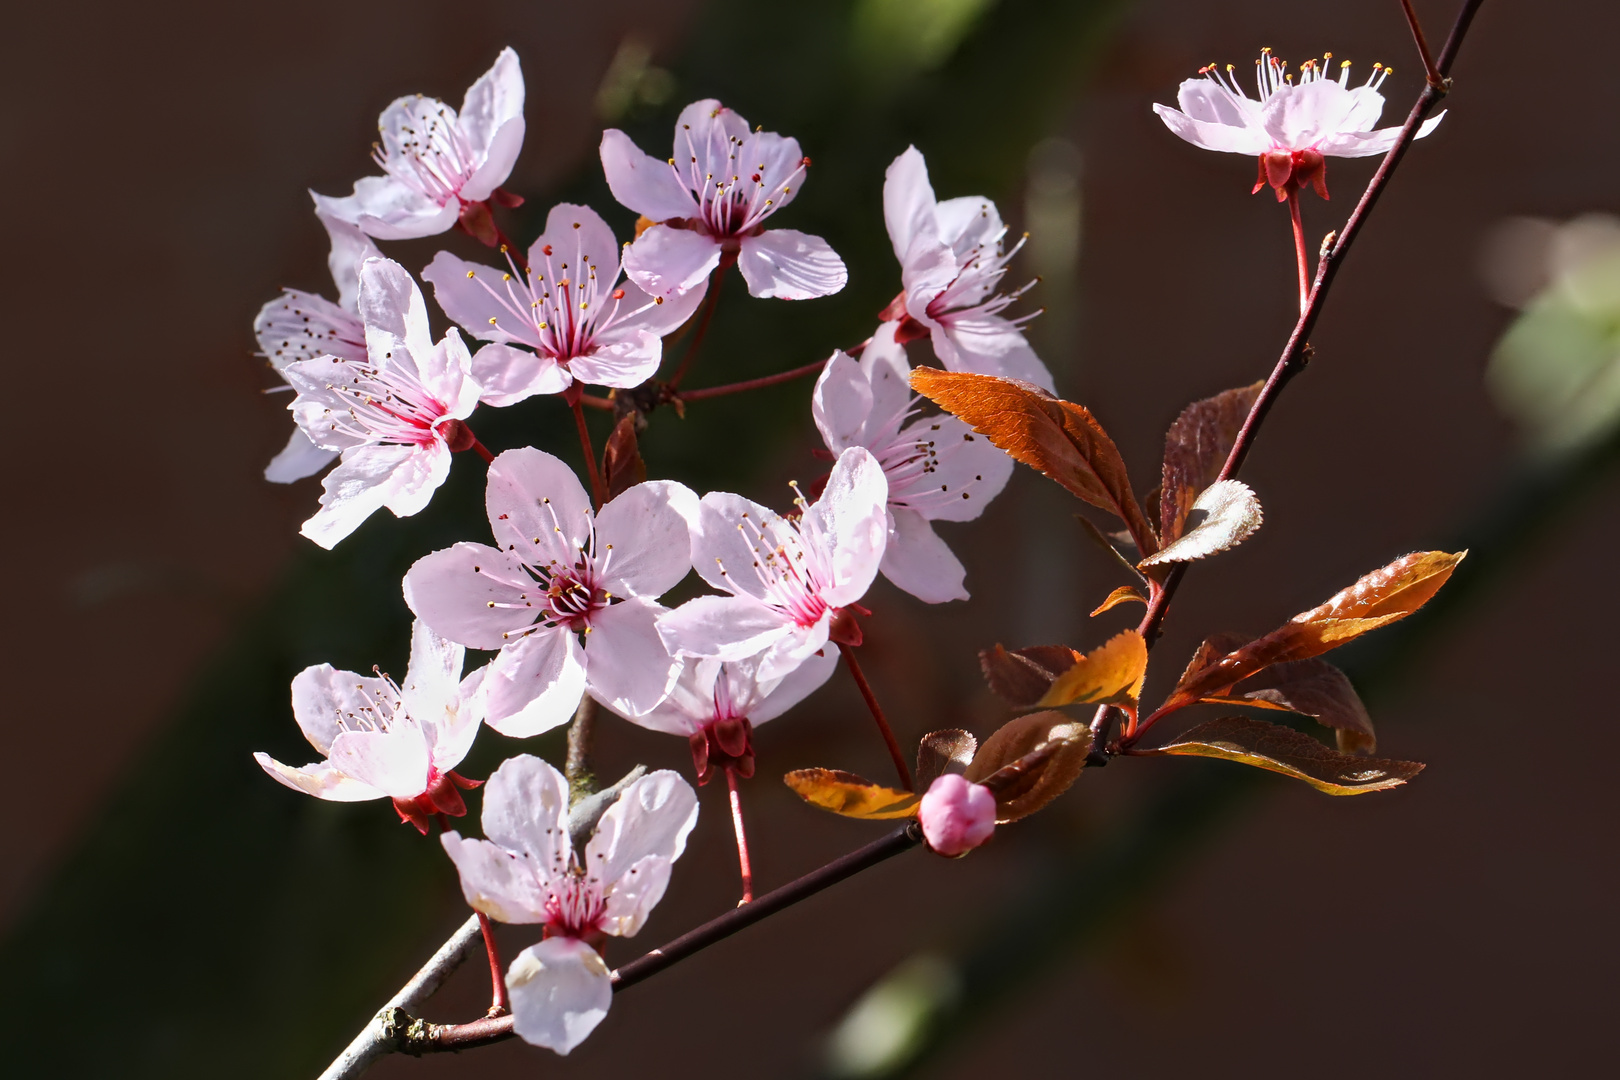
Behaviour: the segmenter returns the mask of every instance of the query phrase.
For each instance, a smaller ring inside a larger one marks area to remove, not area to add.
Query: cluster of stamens
[[[373,158],[386,172],[419,191],[426,197],[441,206],[459,197],[459,192],[474,170],[472,150],[458,123],[455,111],[440,101],[419,95],[408,108],[412,126],[400,125],[401,139],[395,146],[373,145]]]
[[[715,137],[724,137],[724,146],[709,145],[700,147],[694,143],[689,125],[683,125],[688,162],[684,170],[673,157],[669,163],[676,177],[697,199],[700,209],[697,224],[713,238],[744,236],[759,228],[764,219],[774,212],[777,199],[786,197],[811,163],[809,158],[802,158],[793,172],[780,182],[770,186],[765,179],[766,165],[761,163],[748,170],[738,167],[739,156],[744,146],[743,141],[714,129]]]
[[[1008,293],[997,293],[996,287],[1007,271],[1010,262],[1028,240],[1027,232],[1009,249],[1003,252],[1002,243],[1007,231],[1004,226],[995,236],[957,254],[959,268],[951,283],[928,303],[927,314],[939,322],[968,315],[986,316],[998,314],[1021,297],[1038,282],[1037,278]],[[1042,313],[1038,310],[1008,321],[1019,327]],[[987,206],[982,213],[989,215]]]
[[[1293,73],[1287,72],[1288,64],[1274,56],[1270,48],[1265,48],[1256,62],[1256,82],[1259,101],[1264,102],[1283,87],[1295,85]],[[1213,63],[1200,69],[1199,74],[1206,76],[1238,99],[1249,100],[1246,94],[1236,85],[1234,65],[1228,64],[1223,67]],[[1332,53],[1327,51],[1319,64],[1314,58],[1300,65],[1298,85],[1329,79]],[[1378,91],[1393,69],[1375,62],[1371,75],[1364,85],[1374,91]],[[1342,60],[1338,68],[1338,83],[1348,90],[1351,62]]]
[[[833,581],[830,568],[824,565],[824,555],[814,538],[802,536],[803,512],[808,505],[795,485],[795,504],[799,511],[798,523],[779,516],[761,523],[746,511],[736,527],[753,554],[752,568],[763,588],[765,603],[786,613],[801,627],[814,626],[830,608],[820,592]],[[731,571],[717,558],[721,574],[729,579]]]
[[[892,416],[867,438],[867,447],[882,468],[888,483],[890,505],[917,510],[926,517],[933,517],[930,511],[956,501],[970,499],[971,493],[964,488],[953,491],[948,484],[937,483],[934,478],[943,463],[976,438],[971,432],[963,431],[961,439],[949,438],[942,446],[936,433],[943,431],[944,424],[940,422],[930,424],[925,438],[918,433],[903,435],[902,430],[908,421],[919,414],[917,398],[912,397],[906,407]]]
[[[430,444],[439,438],[438,424],[448,413],[448,407],[434,396],[408,368],[396,364],[383,367],[333,356],[332,362],[340,367],[339,379],[326,383],[327,390],[350,403],[345,411],[325,410],[323,422],[329,431],[362,441],[422,446]]]
[[[289,289],[284,292],[279,303],[265,314],[263,323],[255,328],[259,337],[268,347],[265,356],[278,371],[291,363],[332,355],[346,360],[363,361],[367,356],[363,325],[360,320],[308,293]]]
[[[521,593],[517,602],[488,601],[489,608],[522,608],[535,610],[536,622],[527,629],[503,633],[503,637],[508,639],[541,629],[560,627],[572,632],[589,634],[594,614],[613,602],[614,597],[599,584],[606,578],[614,547],[606,543],[598,553],[594,519],[587,510],[587,540],[577,545],[578,556],[572,565],[564,565],[552,558],[543,565],[529,563],[513,544],[508,546],[524,564],[535,583],[534,591]],[[554,534],[565,535],[550,498],[543,498],[540,503],[550,515]],[[538,546],[542,539],[536,536],[531,542]]]

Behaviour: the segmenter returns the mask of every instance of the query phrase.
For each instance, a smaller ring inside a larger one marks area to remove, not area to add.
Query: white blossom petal
[[[348,776],[326,762],[318,762],[298,768],[289,767],[261,752],[255,752],[254,758],[267,774],[289,788],[329,801],[347,802],[372,800],[386,797],[383,792]]]
[[[691,525],[698,517],[699,498],[687,487],[674,481],[649,481],[631,487],[609,502],[596,517],[597,561],[602,587],[616,597],[658,597],[679,583],[692,567],[690,533]]]
[[[533,567],[573,566],[589,541],[593,518],[590,500],[572,469],[558,458],[529,446],[503,452],[489,465],[486,493],[486,508],[496,545]]]
[[[673,771],[661,770],[643,775],[624,790],[602,816],[583,854],[587,874],[599,878],[606,890],[613,891],[639,862],[651,856],[671,863],[681,855],[698,815],[697,795],[689,783]],[[646,906],[650,908],[658,900],[655,896]]]
[[[656,629],[656,619],[667,610],[650,600],[632,597],[595,612],[585,646],[586,682],[593,695],[608,703],[614,711],[636,715],[654,708],[669,692],[679,671],[679,662],[666,648]]]
[[[545,903],[547,894],[535,872],[535,864],[485,840],[462,838],[455,830],[441,834],[441,844],[457,868],[464,896],[469,906],[496,921],[511,924],[532,924],[547,921]]]
[[[489,666],[484,687],[487,704],[486,724],[511,738],[529,738],[567,723],[572,717],[587,687],[584,651],[573,634],[560,628],[536,630],[504,648]]]
[[[295,427],[284,449],[275,456],[267,467],[264,474],[267,480],[277,483],[290,483],[318,473],[338,457],[338,451],[316,446],[301,429]]]
[[[423,557],[413,564],[403,580],[404,599],[414,614],[444,638],[472,648],[499,649],[515,640],[515,636],[533,623],[542,609],[537,598],[537,585],[514,556],[487,546],[462,542]]]
[[[676,177],[670,164],[643,153],[623,131],[608,128],[602,135],[600,155],[606,179],[614,197],[620,204],[656,222],[692,216],[699,212],[695,199]]]
[[[774,229],[742,240],[737,264],[753,297],[799,300],[831,295],[841,290],[847,282],[848,274],[843,261],[822,238],[789,229]]]
[[[896,586],[929,604],[969,599],[964,586],[965,570],[946,544],[937,536],[928,520],[915,511],[897,508],[892,511],[893,521],[881,563],[882,573]]]
[[[506,979],[516,1034],[529,1043],[566,1055],[587,1038],[608,1012],[612,999],[612,985],[609,970],[594,949],[577,939],[559,935],[542,941],[520,952],[509,968]]]
[[[623,262],[626,276],[653,297],[670,297],[696,288],[705,282],[719,264],[722,248],[719,242],[702,232],[660,224],[647,229],[625,252]]]
[[[485,785],[481,823],[486,836],[501,848],[530,860],[530,874],[544,880],[558,880],[568,869],[572,848],[568,828],[569,790],[565,776],[547,762],[533,755],[521,754],[509,758],[496,769]]]

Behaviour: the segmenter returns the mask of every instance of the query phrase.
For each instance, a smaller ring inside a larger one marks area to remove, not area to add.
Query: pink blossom
[[[314,446],[341,452],[342,463],[324,478],[320,512],[303,524],[302,533],[325,548],[332,548],[381,506],[401,517],[421,511],[450,471],[451,443],[463,440],[467,429],[461,422],[478,404],[479,387],[469,376],[471,357],[454,327],[436,345],[431,338],[425,301],[410,275],[397,262],[372,257],[361,266],[358,305],[365,332],[366,357],[348,359],[332,354],[288,364],[282,373],[299,393],[289,407],[297,423]]]
[[[828,449],[837,454],[854,445],[867,448],[882,468],[888,485],[888,533],[880,570],[897,586],[931,604],[969,597],[963,584],[965,569],[931,527],[934,521],[964,521],[976,519],[1013,474],[1013,460],[954,416],[942,415],[919,416],[919,399],[909,391],[909,367],[903,347],[895,343],[893,323],[880,327],[857,361],[837,351],[819,378],[813,398],[813,414]]]
[[[570,841],[568,783],[561,773],[537,757],[519,754],[503,763],[489,779],[483,800],[482,827],[489,840],[465,839],[453,831],[440,837],[459,873],[466,901],[476,910],[503,923],[544,925],[546,938],[516,955],[506,975],[515,1033],[528,1042],[565,1055],[582,1042],[605,1016],[613,998],[610,972],[595,948],[605,936],[633,937],[664,894],[674,861],[680,857],[699,811],[694,790],[676,774],[667,770],[648,773],[630,784],[602,816],[582,854]]]
[[[710,658],[686,658],[667,698],[655,708],[640,715],[619,714],[645,728],[688,738],[699,784],[706,784],[715,771],[731,766],[744,778],[754,775],[753,727],[783,714],[825,683],[837,666],[837,654],[829,649],[810,655],[790,671],[770,678],[760,678],[761,655],[726,662]]]
[[[1020,328],[1033,314],[1010,320],[1001,313],[1030,286],[1002,294],[996,288],[1023,241],[1003,251],[1006,229],[993,202],[975,195],[938,202],[932,189],[923,155],[911,146],[888,167],[884,190],[884,214],[893,249],[901,265],[903,290],[883,313],[883,318],[898,322],[897,337],[902,342],[928,335],[936,356],[947,369],[1021,379],[1052,390],[1051,374],[1030,347]]]
[[[468,89],[459,112],[438,99],[415,95],[396,99],[379,117],[380,140],[372,155],[386,175],[359,179],[348,197],[315,196],[319,209],[380,239],[406,239],[439,234],[453,227],[466,208],[486,201],[507,178],[520,152],[525,130],[523,115],[525,89],[518,58],[508,47],[499,54],[493,66]]]
[[[667,301],[649,296],[631,281],[620,284],[620,247],[606,223],[589,207],[560,203],[549,212],[545,231],[535,242],[522,269],[509,259],[509,273],[474,264],[441,250],[421,276],[433,284],[440,307],[472,336],[489,342],[473,357],[473,373],[490,405],[506,406],[536,394],[561,392],[574,381],[618,388],[635,388],[656,373],[661,359],[661,338],[685,322],[701,301],[705,290],[701,286]]]
[[[485,506],[497,547],[463,542],[429,555],[414,564],[404,580],[405,601],[435,631],[468,647],[501,651],[490,664],[488,724],[511,737],[529,737],[568,721],[586,689],[618,711],[635,715],[655,707],[669,691],[679,668],[660,641],[653,622],[664,610],[654,599],[684,578],[691,562],[688,520],[697,516],[697,496],[678,482],[650,481],[631,487],[595,514],[575,474],[560,459],[530,447],[503,452],[489,467]]]
[[[438,812],[460,817],[466,810],[457,787],[476,787],[453,772],[468,753],[483,717],[483,668],[461,678],[465,650],[437,636],[418,621],[413,628],[409,666],[403,687],[381,672],[371,678],[323,664],[306,668],[292,682],[293,716],[309,742],[326,760],[298,768],[289,767],[260,752],[253,757],[268,774],[286,786],[333,802],[391,798],[402,820],[409,821],[425,834],[429,817]]]
[[[1340,63],[1338,80],[1330,78],[1327,53],[1321,66],[1312,59],[1301,66],[1298,84],[1267,48],[1256,62],[1257,100],[1249,98],[1235,81],[1233,65],[1203,67],[1200,78],[1184,80],[1178,91],[1179,110],[1155,103],[1153,109],[1173,133],[1192,144],[1210,150],[1258,156],[1259,175],[1254,192],[1270,183],[1280,201],[1303,186],[1311,185],[1321,197],[1327,198],[1324,158],[1381,155],[1392,149],[1401,129],[1397,125],[1374,130],[1385,103],[1379,89],[1391,71],[1376,63],[1366,84],[1349,86],[1349,61]],[[1442,119],[1443,113],[1424,122],[1416,136],[1427,136]]]
[[[947,773],[936,778],[919,803],[919,820],[928,846],[938,854],[950,857],[959,856],[985,843],[993,833],[996,821],[996,801],[987,787],[967,781],[955,773]]]
[[[643,232],[625,255],[625,273],[651,295],[668,297],[699,287],[722,262],[737,264],[753,296],[803,300],[837,293],[848,280],[844,263],[823,239],[793,230],[763,228],[766,219],[793,199],[810,164],[795,139],[749,128],[748,122],[714,99],[689,104],[676,123],[673,154],[666,162],[641,152],[621,130],[605,130],[599,151],[608,183],[617,201],[656,224]]]
[[[328,265],[340,296],[337,303],[301,290],[285,289],[281,295],[263,306],[254,321],[254,332],[262,354],[279,375],[288,364],[329,354],[357,362],[366,359],[364,328],[358,314],[357,300],[360,265],[368,258],[381,256],[370,238],[353,226],[317,212],[331,242]],[[266,480],[287,484],[318,472],[336,458],[336,451],[317,447],[295,426],[286,448],[274,458],[265,471]]]
[[[863,597],[879,569],[887,535],[887,485],[880,464],[864,447],[853,446],[841,452],[820,498],[812,505],[798,499],[798,515],[789,519],[738,495],[714,491],[703,497],[692,530],[692,558],[695,569],[709,584],[731,595],[699,597],[660,618],[656,630],[671,654],[737,661],[760,653],[758,679],[780,678],[826,645],[834,615]]]

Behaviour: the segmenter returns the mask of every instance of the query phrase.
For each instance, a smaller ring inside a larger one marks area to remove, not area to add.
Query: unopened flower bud
[[[927,843],[936,853],[949,857],[962,855],[984,843],[994,831],[996,812],[995,796],[983,785],[968,782],[959,775],[948,773],[936,779],[922,798],[919,809],[919,820]]]

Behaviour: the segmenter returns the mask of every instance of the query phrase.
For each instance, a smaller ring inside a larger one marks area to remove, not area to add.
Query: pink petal
[[[544,567],[554,563],[564,567],[574,566],[590,535],[593,518],[590,501],[573,470],[558,458],[528,446],[501,453],[489,466],[485,505],[497,546],[531,566]]]
[[[315,763],[299,768],[289,767],[261,752],[255,752],[254,759],[267,774],[287,787],[329,801],[346,802],[371,800],[385,797],[383,792],[360,781],[347,776],[326,762]]]
[[[742,240],[737,266],[748,284],[750,294],[756,297],[798,300],[827,296],[840,291],[847,282],[848,275],[844,263],[822,238],[789,229],[775,229]]]
[[[885,222],[897,260],[904,266],[915,242],[921,236],[934,241],[939,239],[935,218],[937,200],[930,184],[926,164],[922,154],[912,145],[891,163],[886,170],[883,197]]]
[[[969,599],[963,584],[965,569],[923,516],[909,509],[894,509],[892,513],[893,522],[881,562],[881,572],[895,585],[928,604]]]
[[[881,467],[866,448],[852,447],[843,451],[835,464],[821,498],[804,512],[805,533],[818,533],[830,552],[834,582],[821,592],[828,605],[838,607],[857,601],[869,588],[878,571],[888,531],[887,512],[888,484]]]
[[[513,1031],[528,1043],[565,1055],[586,1039],[605,1016],[612,1002],[612,985],[609,970],[594,949],[577,939],[559,936],[546,939],[520,952],[510,966],[506,978],[514,1022]]]
[[[573,382],[571,375],[552,358],[507,345],[493,343],[484,346],[472,357],[472,378],[482,389],[482,401],[496,407],[506,407],[537,395],[561,393]]]
[[[763,697],[747,711],[748,718],[756,726],[781,715],[802,701],[827,682],[838,666],[839,653],[831,648],[824,648],[805,657],[789,672],[777,675],[778,681]]]
[[[508,179],[521,151],[526,132],[525,120],[520,115],[499,125],[489,143],[484,160],[464,182],[458,194],[460,200],[472,203],[484,201]]]
[[[768,543],[775,546],[777,530],[792,531],[773,510],[740,496],[725,492],[709,492],[699,502],[697,517],[691,523],[691,559],[693,567],[706,582],[718,589],[763,600],[768,594],[754,566],[756,557],[753,546],[757,529],[766,530]]]
[[[624,254],[624,269],[627,276],[650,295],[668,297],[694,289],[705,282],[720,262],[721,245],[705,233],[659,225],[646,230]]]
[[[586,688],[584,653],[574,635],[560,628],[536,630],[504,649],[488,667],[484,688],[487,704],[486,724],[511,738],[529,738],[567,723],[572,717]]]
[[[693,196],[676,178],[669,163],[644,154],[621,130],[609,129],[603,132],[600,148],[600,155],[606,179],[615,199],[622,205],[656,222],[697,215],[699,209]]]
[[[486,836],[502,849],[523,856],[530,862],[529,873],[548,880],[559,878],[568,868],[572,846],[568,831],[569,790],[567,781],[559,771],[540,758],[521,753],[506,760],[493,773],[484,787],[481,823]]]
[[[904,491],[892,487],[889,498],[891,510],[909,509],[930,520],[965,521],[976,519],[1010,479],[1015,465],[1011,458],[954,416],[938,416],[915,421],[901,432],[901,442],[931,443],[937,456],[930,472],[920,479],[927,485],[913,484]]]
[[[995,798],[985,786],[971,783],[954,773],[946,773],[935,780],[919,804],[919,820],[929,847],[941,855],[954,856],[964,854],[988,840],[995,830]]]
[[[330,243],[328,267],[338,291],[340,308],[347,312],[356,313],[360,270],[362,264],[369,258],[382,256],[372,239],[354,225],[317,211],[317,217],[327,232]]]
[[[334,740],[328,760],[334,768],[397,799],[411,799],[423,793],[429,784],[431,763],[426,742],[419,727],[407,722],[398,722],[388,731],[347,731],[339,734]]]
[[[657,856],[647,856],[635,863],[607,893],[601,921],[601,931],[611,935],[625,937],[633,936],[642,928],[651,910],[662,899],[671,876],[672,864],[668,859]]]
[[[508,47],[502,50],[488,71],[481,75],[467,90],[458,116],[458,123],[476,155],[487,155],[498,130],[509,121],[522,118],[525,101],[525,86],[519,59],[514,50]],[[470,199],[481,199],[487,197],[488,192],[478,195],[467,195],[464,188],[463,197]],[[498,186],[501,181],[497,180],[491,187]]]
[[[336,459],[338,451],[316,446],[301,429],[295,427],[285,448],[273,458],[264,473],[266,480],[277,483],[291,483],[319,472]]]
[[[949,369],[1016,379],[1033,383],[1050,391],[1054,388],[1052,376],[1023,335],[1013,323],[997,315],[949,316],[932,331],[931,338],[937,358]]]
[[[526,289],[505,280],[508,272],[462,259],[446,251],[440,251],[422,272],[423,279],[433,284],[436,300],[447,316],[480,341],[514,342],[533,348],[540,344],[529,314]]]
[[[661,641],[670,653],[681,656],[701,656],[738,661],[775,645],[794,633],[794,625],[787,615],[750,597],[704,596],[690,601],[658,618],[657,629]]]
[[[690,529],[698,514],[698,497],[684,485],[670,481],[648,481],[630,488],[608,503],[596,518],[598,565],[603,587],[616,597],[644,596],[656,598],[680,582],[692,567]]]
[[[639,386],[656,373],[662,358],[662,342],[659,335],[650,330],[641,329],[630,334],[617,335],[621,340],[599,346],[571,360],[567,372],[580,383],[627,389]]]
[[[515,857],[507,851],[485,840],[462,838],[456,831],[441,834],[441,843],[457,869],[463,893],[469,906],[497,921],[510,924],[528,924],[544,922],[546,893],[529,861]]]
[[[460,543],[421,558],[408,570],[402,585],[407,606],[427,625],[445,638],[473,648],[499,649],[513,642],[516,634],[530,626],[542,609],[536,598],[537,585],[513,556],[484,545]]]
[[[865,430],[868,417],[872,410],[873,399],[871,386],[861,364],[840,350],[835,352],[817,380],[812,397],[812,415],[826,446],[835,454],[859,441]]]
[[[428,497],[448,472],[448,454],[443,455],[442,470],[436,469],[437,461],[428,462],[429,470],[421,470],[417,448],[397,445],[366,445],[347,449],[341,463],[324,477],[320,511],[301,526],[302,534],[324,548],[330,549],[356,529],[375,511],[398,497],[408,506],[414,493],[425,505],[424,490]]]
[[[1175,109],[1155,103],[1153,110],[1173,133],[1184,140],[1207,150],[1255,155],[1265,152],[1270,146],[1271,140],[1260,127],[1240,127],[1197,120]]]
[[[698,816],[698,800],[692,786],[675,772],[663,769],[642,776],[626,788],[602,816],[584,852],[585,865],[610,890],[618,888],[633,866],[652,856],[668,863],[679,858]],[[654,896],[647,907],[658,900]]]
[[[291,686],[291,703],[295,721],[311,745],[324,756],[329,753],[333,741],[343,729],[339,722],[368,714],[373,702],[381,698],[393,698],[383,679],[359,675],[351,671],[336,669],[328,663],[306,667],[293,680]]]
[[[656,629],[656,619],[666,611],[661,606],[647,599],[635,598],[615,603],[593,615],[585,647],[587,683],[593,695],[608,704],[614,711],[636,715],[652,709],[667,696],[679,671],[679,662],[666,648]]]

